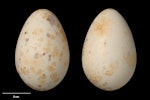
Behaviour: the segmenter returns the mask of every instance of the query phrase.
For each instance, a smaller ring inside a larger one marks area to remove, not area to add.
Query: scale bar
[[[2,92],[2,94],[31,94],[31,92]]]

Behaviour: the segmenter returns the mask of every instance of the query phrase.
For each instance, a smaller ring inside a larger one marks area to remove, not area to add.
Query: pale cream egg
[[[22,80],[31,88],[35,90],[42,91],[46,91],[51,89],[55,87],[62,81],[66,74],[68,69],[70,57],[69,50],[69,48],[66,36],[62,26],[60,22],[56,16],[52,12],[47,9],[38,9],[31,14],[26,21],[21,31],[17,42],[15,54],[15,62],[17,71],[19,74]]]
[[[108,91],[111,91],[119,89],[129,82],[128,81],[132,78],[132,77],[135,71],[137,58],[135,45],[131,31],[127,23],[120,13],[114,9],[109,8],[104,10],[100,13],[98,15],[94,20],[91,25],[88,31],[84,42],[82,54],[82,64],[84,72],[88,79],[92,84],[100,89]]]

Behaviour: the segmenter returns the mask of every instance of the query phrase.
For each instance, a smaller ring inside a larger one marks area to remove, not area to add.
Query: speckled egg
[[[22,29],[17,42],[15,54],[15,62],[17,71],[19,74],[22,80],[31,88],[38,91],[46,91],[51,89],[55,87],[62,81],[65,76],[68,69],[70,56],[68,44],[65,33],[62,26],[60,22],[57,18],[52,12],[47,9],[38,9],[32,13],[26,21]]]
[[[114,9],[109,8],[104,10],[94,19],[88,31],[84,42],[82,54],[82,63],[84,72],[88,79],[92,84],[100,89],[108,91],[113,91],[119,89],[129,82],[128,81],[132,78],[132,77],[135,71],[136,65],[137,56],[136,55],[136,50],[132,34],[130,29],[127,23],[120,13]]]

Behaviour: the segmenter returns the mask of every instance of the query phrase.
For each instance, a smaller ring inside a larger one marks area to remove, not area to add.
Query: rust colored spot
[[[64,65],[66,68],[67,64],[67,61],[65,61]]]
[[[107,70],[105,73],[105,75],[110,76],[112,76],[113,72],[114,71]]]
[[[91,76],[90,79],[92,82],[92,83],[96,84],[103,78],[99,75],[100,76],[97,75],[95,76]]]
[[[42,74],[42,70],[40,69],[38,69],[36,73],[38,74],[36,75],[41,75]]]
[[[60,33],[62,34],[62,42],[66,42],[67,41],[66,36],[64,33],[65,32]]]
[[[47,33],[46,35],[48,38],[55,39],[55,35]]]
[[[21,50],[19,53],[19,56],[23,56],[24,54]]]
[[[56,23],[57,28],[59,28],[60,30],[61,27],[59,23]]]
[[[25,72],[26,68],[24,67],[23,69],[21,66],[20,70],[21,74],[26,74],[26,70]]]
[[[61,61],[64,54],[63,53],[62,51],[59,55],[59,60]]]
[[[50,73],[51,72],[55,71],[56,66],[56,62],[53,62],[49,67],[48,65],[47,69]]]
[[[33,31],[33,35],[37,35],[39,31],[36,29]]]
[[[44,48],[44,50],[46,53],[50,52],[50,48],[49,47],[45,47],[47,48]]]
[[[50,35],[51,40],[52,39],[55,39],[55,36],[54,35]]]
[[[108,87],[105,87],[105,90],[110,91],[112,91],[112,88]]]
[[[44,73],[41,75],[40,84],[44,84],[46,81],[46,75]]]
[[[118,62],[114,62],[110,64],[108,68],[106,68],[105,75],[108,76],[112,76],[118,67]]]
[[[102,21],[97,20],[97,23],[96,21],[94,25],[93,23],[93,31],[98,31],[96,33],[99,35],[104,36],[107,32],[109,29],[111,21],[112,20],[104,16],[103,17],[102,15],[100,20]]]
[[[50,78],[53,80],[51,81],[58,82],[59,80],[59,79],[56,72],[53,72],[50,76]]]
[[[27,34],[27,32],[24,32],[24,34]]]
[[[57,30],[56,35],[59,35],[59,32]]]
[[[67,69],[69,64],[69,60],[65,60],[64,63],[64,69]]]
[[[99,25],[96,25],[96,29],[97,31],[101,31],[102,33],[103,34],[104,34],[104,30],[107,30],[105,29],[106,27],[104,23],[100,23]]]
[[[51,72],[55,70],[55,66],[51,66],[53,65],[49,66],[48,65],[47,69],[50,73]]]
[[[60,58],[62,58],[63,54],[63,52],[60,53]]]
[[[29,70],[25,67],[21,68],[23,67],[20,68],[20,73],[25,75],[26,74],[30,73],[29,72]]]
[[[45,79],[41,79],[40,82],[40,84],[43,84],[47,81]]]
[[[135,53],[131,53],[129,51],[127,55],[124,55],[124,58],[126,62],[129,66],[131,66],[135,67],[136,63],[136,54]]]
[[[105,87],[109,84],[106,82],[105,82],[101,85],[104,87]]]
[[[47,19],[48,13],[44,13],[45,14],[41,17],[44,19]]]
[[[55,67],[56,67],[56,62],[53,62],[51,65]]]
[[[42,29],[37,27],[37,28],[33,30],[33,35],[37,35],[43,32],[43,30]]]
[[[58,48],[56,47],[55,46],[52,52],[52,56],[54,57],[58,55]]]
[[[32,65],[35,66],[41,66],[43,62],[42,59],[42,57],[38,57],[37,59],[33,59],[29,60]],[[41,56],[40,54],[39,56]]]

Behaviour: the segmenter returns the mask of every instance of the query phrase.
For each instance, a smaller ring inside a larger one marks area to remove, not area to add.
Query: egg
[[[61,24],[57,17],[50,10],[46,9],[38,9],[31,14],[25,22],[19,36],[16,47],[15,54],[15,61],[16,69],[19,75],[25,84],[31,88],[38,91],[47,91],[54,88],[55,87],[62,81],[66,74],[68,69],[69,63],[70,58],[68,42],[65,33]]]
[[[116,10],[112,8],[107,8],[100,12],[94,20],[89,28],[88,32],[87,32],[83,46],[82,53],[82,64],[83,70],[88,80],[96,87],[102,90],[107,91],[112,91],[117,90],[121,88],[127,84],[132,77],[135,71],[137,59],[135,43],[130,29],[127,23],[121,14]]]

